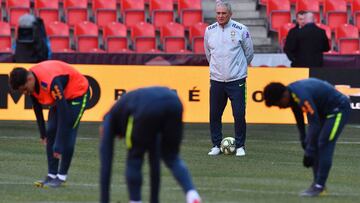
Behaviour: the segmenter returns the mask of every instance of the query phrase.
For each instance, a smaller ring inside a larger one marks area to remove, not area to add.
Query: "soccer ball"
[[[236,140],[232,137],[225,137],[221,142],[220,149],[223,154],[227,155],[234,154],[236,150],[235,141]]]

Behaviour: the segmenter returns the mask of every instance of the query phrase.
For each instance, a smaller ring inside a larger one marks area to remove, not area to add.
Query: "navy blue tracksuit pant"
[[[65,121],[60,119],[58,115],[56,106],[50,108],[48,117],[47,138],[47,143],[46,148],[48,164],[48,173],[55,175],[57,174],[66,175],[69,169],[74,151],[79,123],[85,109],[87,103],[89,99],[89,90],[84,96],[76,98],[72,100],[67,101],[70,107],[69,111],[71,111]],[[63,146],[64,152],[62,155],[61,161],[53,156],[54,150],[54,146],[58,132],[58,126],[61,121],[67,123],[65,133],[66,131],[66,135],[62,136],[66,139],[63,142],[65,146]],[[58,166],[60,161],[60,167]]]
[[[210,82],[211,85],[210,90],[210,125],[211,139],[214,146],[220,146],[221,141],[223,137],[222,130],[222,116],[227,103],[228,98],[230,99],[231,103],[234,120],[235,135],[236,145],[237,148],[241,147],[245,145],[246,133],[246,122],[245,118],[246,102],[246,78],[230,82],[220,82],[212,80]]]
[[[313,169],[314,183],[324,186],[328,177],[332,164],[333,154],[334,154],[336,142],[344,127],[348,120],[350,112],[350,105],[344,105],[344,107],[338,112],[327,116],[323,123],[321,131],[317,140],[316,139],[317,143],[315,151],[315,163],[312,169]]]

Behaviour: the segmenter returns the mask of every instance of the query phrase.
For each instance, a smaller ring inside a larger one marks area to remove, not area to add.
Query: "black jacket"
[[[323,64],[323,52],[330,51],[329,43],[328,39],[324,30],[318,27],[313,23],[309,23],[300,29],[295,29],[292,33],[290,31],[285,43],[284,51],[292,62],[292,67],[321,67]]]

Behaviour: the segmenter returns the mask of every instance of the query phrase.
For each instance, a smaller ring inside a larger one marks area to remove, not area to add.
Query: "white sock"
[[[318,184],[315,184],[316,189],[317,188],[321,188],[319,189],[323,188],[323,186]]]
[[[56,179],[56,175],[48,173],[48,175],[47,176],[54,179],[55,177]]]
[[[142,203],[142,201],[136,201],[130,200],[129,203]]]
[[[197,191],[193,189],[194,190],[189,190],[186,194],[186,202],[189,203],[193,203],[195,199],[196,200],[200,200],[198,201],[201,202],[201,199]]]
[[[57,176],[60,180],[65,181],[66,181],[67,175],[65,175],[57,174]]]

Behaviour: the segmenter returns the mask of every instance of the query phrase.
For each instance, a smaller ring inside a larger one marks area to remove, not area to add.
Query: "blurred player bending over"
[[[79,123],[84,111],[89,98],[89,85],[86,78],[68,64],[60,61],[50,60],[35,65],[28,70],[20,67],[13,69],[10,74],[9,82],[12,89],[31,96],[32,102],[38,125],[42,142],[46,147],[48,166],[48,174],[44,180],[35,182],[35,185],[39,187],[58,187],[65,183],[74,151],[75,144]],[[50,106],[48,117],[47,129],[45,129],[45,123],[42,110],[42,105]]]
[[[350,111],[350,106],[349,99],[344,95],[337,91],[333,86],[326,82],[318,79],[311,78],[294,82],[287,86],[280,83],[271,83],[264,88],[264,98],[267,106],[277,106],[280,108],[291,108],[295,116],[300,135],[301,144],[305,152],[302,164],[306,167],[312,167],[314,180],[308,189],[300,194],[302,196],[317,196],[326,194],[325,187],[326,182],[332,164],[332,160],[336,142],[348,119]],[[303,113],[303,112],[307,114],[308,124],[308,129],[306,134]]]
[[[109,203],[110,183],[111,169],[112,165],[114,140],[116,135],[125,139],[128,152],[126,166],[126,178],[130,199],[130,203],[141,203],[142,166],[145,153],[149,152],[151,194],[150,203],[159,203],[158,197],[160,182],[160,159],[162,159],[170,170],[186,194],[186,199],[187,203],[201,203],[200,197],[193,185],[189,171],[179,155],[183,126],[182,119],[183,107],[176,93],[165,87],[150,87],[136,90],[125,94],[110,110],[105,116],[100,131],[102,137],[100,150],[101,166],[101,203]]]

